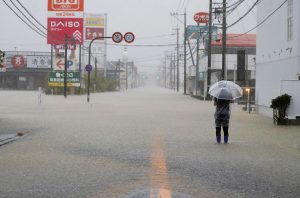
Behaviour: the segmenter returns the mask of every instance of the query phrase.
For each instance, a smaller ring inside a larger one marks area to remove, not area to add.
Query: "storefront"
[[[39,87],[46,88],[48,80],[48,75],[51,70],[51,57],[50,53],[32,52],[6,52],[5,63],[5,69],[0,72],[0,89],[28,90],[33,90]]]

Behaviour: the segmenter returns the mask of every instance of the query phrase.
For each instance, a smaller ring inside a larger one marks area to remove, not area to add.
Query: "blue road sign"
[[[87,64],[85,68],[87,72],[93,71],[92,70],[92,65],[89,64],[88,66]]]

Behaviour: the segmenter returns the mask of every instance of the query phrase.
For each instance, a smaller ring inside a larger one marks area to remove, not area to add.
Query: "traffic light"
[[[4,66],[5,52],[4,52],[0,50],[0,68],[2,69]]]

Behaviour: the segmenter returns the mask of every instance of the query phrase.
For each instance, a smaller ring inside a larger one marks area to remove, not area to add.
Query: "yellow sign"
[[[64,87],[64,82],[48,82],[48,86],[51,87]],[[80,83],[67,83],[67,87],[80,87]]]
[[[105,23],[105,19],[103,18],[99,18],[99,17],[97,18],[85,18],[85,26],[90,27],[104,27]]]

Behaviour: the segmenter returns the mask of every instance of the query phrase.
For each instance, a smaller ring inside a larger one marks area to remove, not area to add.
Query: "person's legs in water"
[[[223,126],[224,138],[224,143],[227,144],[228,142],[229,133],[228,132],[229,127],[227,126]]]
[[[221,141],[221,127],[216,127],[216,137],[217,143],[220,143]]]

